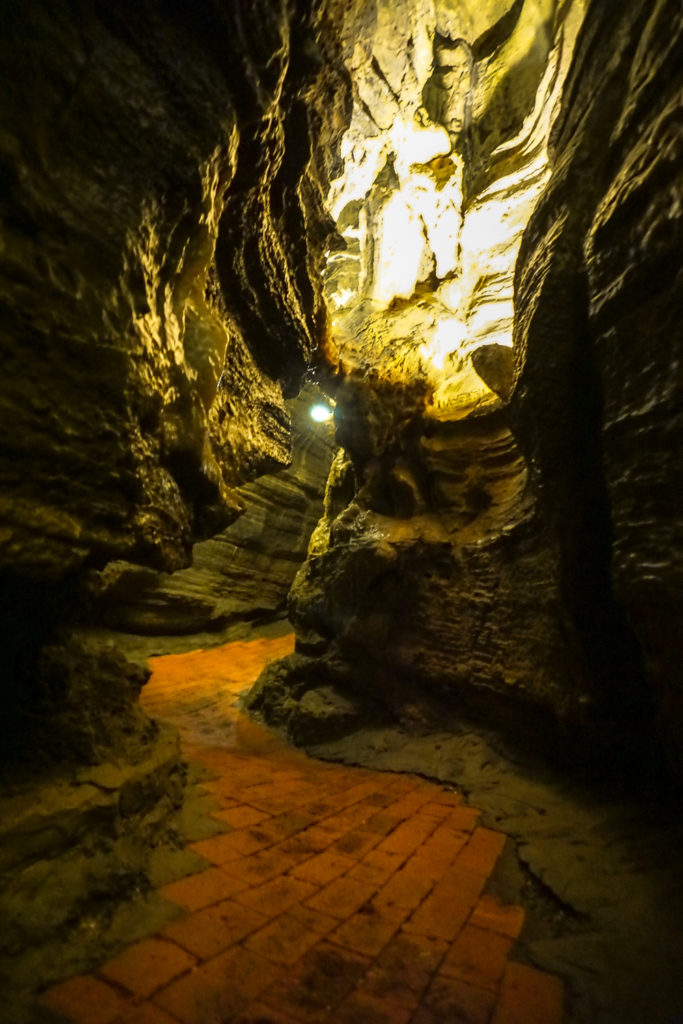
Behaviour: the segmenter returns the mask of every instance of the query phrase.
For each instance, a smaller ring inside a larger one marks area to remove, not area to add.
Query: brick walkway
[[[185,755],[206,765],[217,807],[214,813],[228,831],[190,845],[207,860],[206,870],[162,887],[161,894],[185,911],[160,934],[137,942],[91,975],[66,980],[47,991],[44,1001],[79,1024],[316,1024],[561,1024],[563,984],[556,978],[514,961],[514,947],[525,916],[520,908],[502,905],[483,891],[506,841],[503,834],[478,826],[479,811],[465,805],[457,794],[414,777],[371,772],[313,761],[238,712],[236,698],[257,677],[264,663],[291,650],[291,637],[231,644],[219,649],[153,659],[154,674],[143,695],[147,711],[179,725]]]

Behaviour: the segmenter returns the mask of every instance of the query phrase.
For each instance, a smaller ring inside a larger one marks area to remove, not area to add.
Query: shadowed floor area
[[[138,941],[91,974],[69,979],[46,991],[43,1003],[77,1024],[313,1024],[326,1021],[346,1024],[561,1024],[563,989],[560,979],[515,961],[515,943],[525,918],[522,908],[504,905],[486,892],[487,882],[506,843],[505,835],[478,825],[479,811],[465,804],[458,793],[414,776],[325,764],[287,746],[280,737],[244,716],[239,709],[239,695],[256,680],[265,663],[292,650],[293,636],[232,643],[216,649],[155,658],[143,702],[148,713],[178,726],[185,756],[202,771],[202,787],[209,795],[210,836],[189,845],[206,863],[201,870],[160,887],[160,895],[177,907],[177,916],[160,932]]]

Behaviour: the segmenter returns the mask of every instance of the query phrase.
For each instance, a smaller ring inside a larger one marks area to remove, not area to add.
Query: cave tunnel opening
[[[314,1021],[402,1024],[672,1024],[682,1014],[679,796],[683,771],[680,628],[680,382],[683,15],[676,0],[609,5],[597,0],[215,0],[105,4],[8,1],[2,14],[0,136],[0,340],[4,356],[0,403],[0,970],[8,1024],[310,1024]]]

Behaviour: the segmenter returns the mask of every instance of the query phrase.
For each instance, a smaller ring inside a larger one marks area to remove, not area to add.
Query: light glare
[[[312,406],[310,410],[310,417],[316,422],[325,422],[331,419],[333,415],[332,409],[321,403]]]

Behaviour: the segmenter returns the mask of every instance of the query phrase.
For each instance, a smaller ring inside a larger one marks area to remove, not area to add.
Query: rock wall
[[[39,727],[41,703],[50,708],[45,750],[59,731],[55,716],[60,699],[69,706],[69,681],[40,680],[36,652],[59,641],[58,627],[84,611],[83,575],[118,558],[170,571],[187,565],[193,541],[217,532],[244,510],[236,485],[290,462],[290,421],[285,402],[325,333],[326,313],[321,300],[320,266],[331,223],[322,205],[339,135],[347,120],[348,92],[327,7],[293,2],[168,4],[151,0],[119,4],[77,2],[59,10],[41,0],[28,6],[12,0],[4,8],[1,53],[6,83],[0,138],[3,240],[0,256],[1,343],[4,370],[0,401],[0,567],[3,603],[1,628],[3,724],[16,756],[21,756],[23,730]],[[77,696],[99,706],[97,678]]]
[[[287,403],[292,421],[292,466],[239,487],[236,491],[246,506],[245,512],[221,534],[193,545],[192,566],[168,575],[122,562],[112,563],[102,571],[95,586],[96,621],[111,630],[144,636],[171,637],[215,634],[218,638],[241,623],[269,622],[286,614],[286,597],[301,563],[305,560],[310,536],[322,514],[324,489],[335,449],[333,424],[313,421],[310,410],[322,398],[317,390],[307,385],[296,399]]]
[[[546,124],[547,169],[533,180],[539,199],[510,268],[514,289],[511,350],[506,347],[505,322],[491,313],[507,285],[483,263],[473,282],[457,267],[441,279],[437,261],[381,314],[363,305],[363,346],[344,332],[350,316],[357,328],[359,313],[348,292],[368,279],[362,257],[372,239],[372,212],[406,186],[399,171],[384,168],[364,200],[341,215],[353,245],[332,261],[327,280],[349,306],[335,317],[335,372],[329,384],[337,400],[337,433],[348,455],[331,476],[325,517],[291,594],[291,614],[297,630],[297,653],[258,683],[252,706],[298,735],[318,687],[339,694],[340,716],[324,715],[328,730],[349,728],[348,696],[359,714],[393,715],[414,728],[445,705],[498,726],[517,742],[538,744],[611,775],[654,767],[663,741],[668,769],[680,774],[680,537],[675,464],[680,460],[680,342],[674,326],[680,306],[680,123],[680,10],[666,1],[618,8],[593,2],[577,12],[581,27],[571,48],[566,31],[570,8],[535,9],[537,31],[524,58],[511,44],[526,7],[516,3],[499,22],[488,9],[473,36],[482,79],[457,69],[454,56],[440,72],[439,50],[456,50],[444,11],[435,35],[431,83],[440,85],[431,118],[452,116],[450,160],[462,163],[462,220],[497,193],[502,223],[530,175],[529,140],[510,142],[532,107],[534,124]],[[464,347],[453,332],[423,373],[415,355],[448,285],[472,296],[459,311]],[[558,104],[539,113],[552,53]],[[387,58],[381,46],[374,51],[374,73],[401,63],[398,45]],[[356,107],[366,119],[374,110],[361,73]],[[512,90],[520,104],[507,124],[503,97]],[[413,59],[406,40],[404,65]],[[487,161],[480,154],[496,142]]]
[[[153,875],[155,846],[180,843],[176,821],[186,781],[176,737],[141,714],[137,700],[146,674],[108,649],[98,651],[74,638],[73,628],[92,616],[92,575],[116,559],[170,572],[188,565],[193,543],[219,532],[245,509],[240,483],[291,464],[291,424],[287,404],[326,333],[327,315],[321,297],[321,265],[332,223],[322,204],[348,113],[348,85],[338,57],[333,3],[127,0],[114,4],[80,0],[64,5],[10,0],[2,7],[0,43],[4,87],[0,124],[0,346],[4,373],[0,393],[0,870],[3,893],[0,968],[5,996],[14,984],[35,983],[35,965],[46,956],[55,974],[81,968],[68,960],[85,935],[100,935],[117,901],[144,893]]]
[[[519,372],[513,403],[514,423],[537,484],[547,530],[560,549],[560,585],[594,688],[596,728],[614,723],[626,738],[626,756],[635,760],[644,743],[664,744],[666,761],[680,775],[681,725],[680,588],[682,571],[677,470],[681,453],[680,333],[673,327],[681,311],[681,130],[678,118],[683,90],[680,59],[683,18],[675,3],[633,4],[626,10],[590,7],[553,136],[553,176],[527,231],[517,271],[516,358]]]

